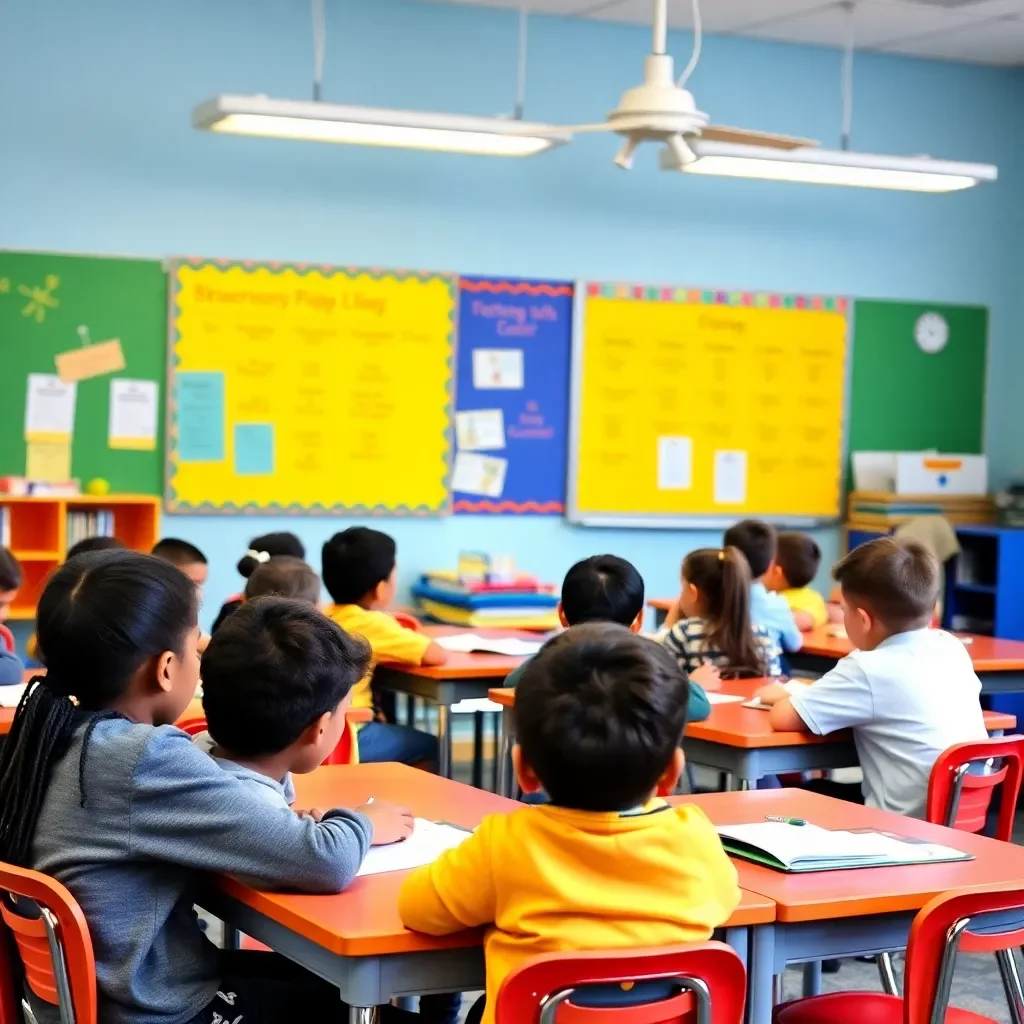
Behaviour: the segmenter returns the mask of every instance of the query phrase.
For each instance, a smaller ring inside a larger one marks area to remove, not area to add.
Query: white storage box
[[[855,492],[891,493],[905,495],[987,495],[987,459],[984,455],[950,454],[928,451],[924,452],[854,452],[852,456]]]

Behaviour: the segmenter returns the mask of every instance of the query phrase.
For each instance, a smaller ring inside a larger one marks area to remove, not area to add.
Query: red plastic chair
[[[941,754],[930,773],[926,805],[926,819],[931,823],[973,833],[981,832],[985,827],[993,795],[997,786],[1002,785],[999,815],[994,838],[1011,843],[1017,799],[1020,791],[1024,766],[1024,736],[1012,735],[953,745]],[[899,994],[890,954],[886,953],[877,957],[883,991],[891,995]],[[980,774],[970,774],[971,765],[984,765],[994,759],[1002,759],[1002,765],[995,770]]]
[[[10,629],[2,624],[0,624],[0,649],[4,649],[11,653],[15,653],[15,640],[13,634]]]
[[[342,765],[358,763],[358,746],[355,740],[354,724],[370,722],[373,718],[373,711],[368,708],[362,708],[354,709],[350,708],[345,712],[346,727],[337,745],[334,750],[322,764],[327,765]]]
[[[200,716],[177,720],[175,724],[178,728],[190,736],[195,736],[207,730],[207,723],[205,717]]]
[[[71,1024],[98,1024],[96,974],[92,943],[84,915],[70,892],[57,881],[41,873],[0,863],[0,1024],[20,1024],[20,981],[22,974],[29,988],[40,1001],[60,1007],[62,1020]]]
[[[718,941],[639,951],[561,953],[537,956],[508,975],[500,986],[495,1005],[496,1024],[692,1024],[740,1024],[743,1016],[746,981],[743,964],[734,950]],[[617,984],[628,990],[636,983],[670,980],[682,990],[675,995],[634,1006],[590,1008],[571,1003],[574,992],[588,986]]]
[[[409,613],[398,611],[391,613],[396,621],[404,628],[416,632],[422,632],[422,625],[416,617]]]
[[[883,1024],[998,1024],[992,1018],[948,1006],[950,991],[957,952],[996,953],[1006,993],[1024,1009],[1024,996],[1010,950],[1024,943],[1024,887],[999,887],[948,892],[935,897],[918,913],[911,928],[906,957],[905,998],[884,993],[866,992],[832,993],[789,1002],[774,1008],[773,1024]],[[1001,930],[998,921],[977,920],[979,916],[1008,911],[1023,912]]]

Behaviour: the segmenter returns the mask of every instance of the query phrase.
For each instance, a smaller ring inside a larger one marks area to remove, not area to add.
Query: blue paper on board
[[[234,462],[236,475],[268,475],[274,472],[274,428],[272,424],[236,424],[234,428]]]
[[[177,433],[176,448],[178,461],[183,463],[196,462],[222,462],[225,458],[225,418],[224,375],[219,372],[179,372],[175,376]]]
[[[457,393],[457,412],[500,409],[504,419],[505,449],[487,451],[487,455],[509,460],[502,495],[496,499],[454,491],[454,513],[565,514],[573,302],[573,285],[567,282],[466,277],[460,279]],[[522,351],[522,387],[477,387],[474,383],[474,350],[513,350]]]

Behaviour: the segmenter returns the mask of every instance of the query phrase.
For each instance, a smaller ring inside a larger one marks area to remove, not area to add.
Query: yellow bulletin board
[[[434,514],[448,512],[457,295],[455,277],[395,271],[181,260],[170,266],[168,421],[166,505],[169,512],[345,513]]]
[[[810,526],[836,520],[840,513],[848,302],[841,298],[590,283],[577,289],[579,304],[573,362],[573,402],[569,518],[581,524],[715,528],[747,515],[794,526]]]

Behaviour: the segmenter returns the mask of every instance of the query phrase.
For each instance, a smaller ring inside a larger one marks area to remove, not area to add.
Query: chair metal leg
[[[778,974],[773,977],[772,992],[772,1005],[778,1005],[783,1002],[783,974]]]
[[[1024,1024],[1024,993],[1012,950],[1007,949],[996,952],[996,957],[1011,1017],[1012,1024]]]
[[[891,953],[882,953],[876,959],[881,984],[883,992],[892,996],[899,996],[900,992],[898,983],[895,975]]]

